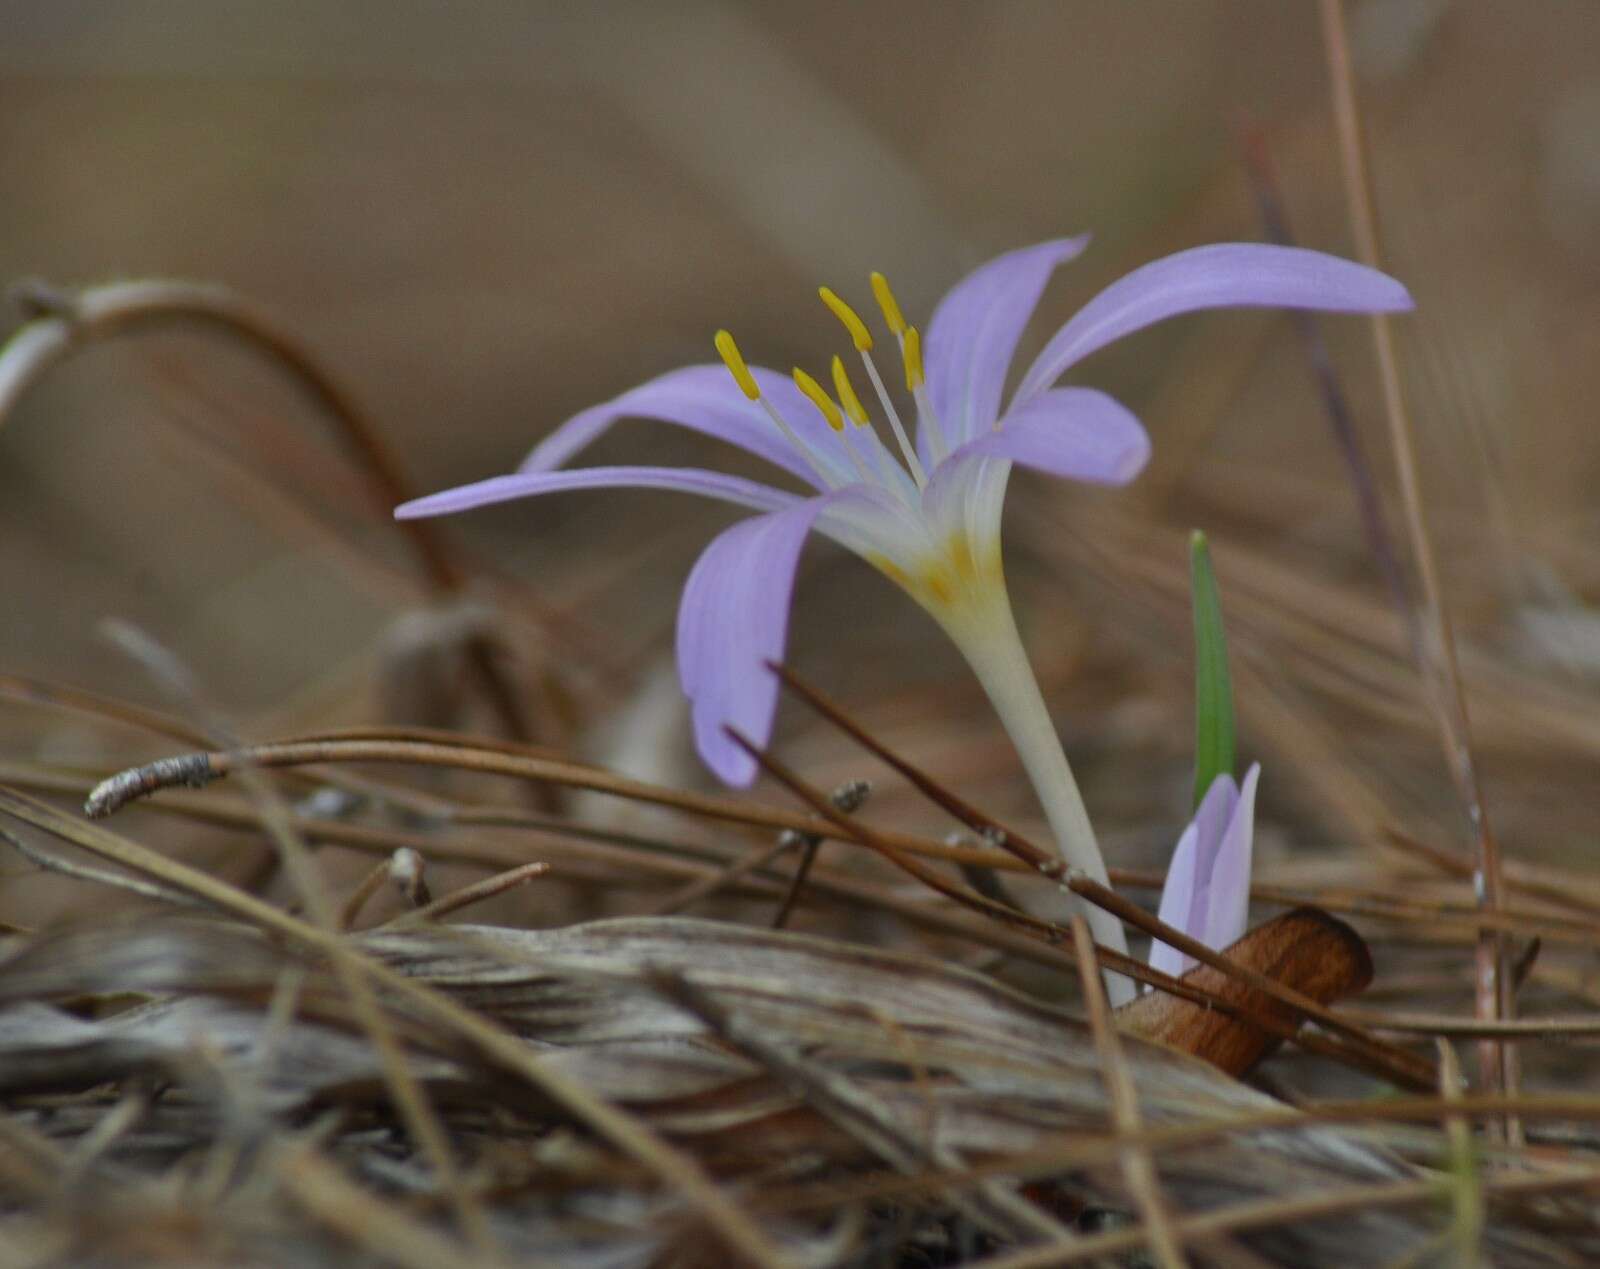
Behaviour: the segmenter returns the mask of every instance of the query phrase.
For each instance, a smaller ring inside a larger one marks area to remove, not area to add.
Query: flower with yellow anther
[[[873,335],[856,311],[828,287],[819,292],[862,361],[894,446],[881,439],[837,356],[831,363],[837,404],[817,380],[799,369],[790,377],[747,364],[729,332],[719,331],[713,341],[723,363],[676,370],[573,417],[534,448],[518,472],[408,503],[401,516],[438,514],[534,494],[608,486],[674,489],[713,497],[758,512],[722,533],[699,558],[684,589],[678,620],[678,661],[700,754],[729,783],[748,784],[756,765],[730,731],[761,747],[769,741],[778,685],[765,663],[783,659],[789,604],[801,548],[813,529],[847,547],[888,575],[936,619],[967,658],[1017,748],[1065,860],[1103,883],[1107,876],[1086,811],[1032,673],[1012,616],[1000,554],[1001,510],[1013,464],[1091,484],[1120,485],[1137,475],[1150,448],[1140,423],[1114,399],[1088,388],[1052,386],[1066,369],[1107,344],[1156,321],[1195,309],[1244,305],[1383,312],[1411,306],[1403,286],[1374,271],[1317,253],[1273,246],[1229,244],[1198,248],[1146,265],[1105,290],[1053,335],[1005,405],[1001,399],[1013,353],[1050,273],[1081,250],[1087,239],[1064,239],[1016,251],[987,263],[956,285],[936,307],[924,336],[907,322],[887,280],[873,273],[870,288],[901,356],[915,439],[873,359]],[[804,494],[709,470],[649,467],[566,469],[572,455],[625,415],[657,418],[737,444],[811,489]],[[1096,908],[1086,912],[1098,942],[1125,951],[1121,925]],[[1111,976],[1113,999],[1128,999],[1127,980]]]

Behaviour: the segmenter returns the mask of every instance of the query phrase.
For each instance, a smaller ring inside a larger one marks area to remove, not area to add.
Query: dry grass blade
[[[429,922],[508,892],[550,872],[550,864],[542,862],[533,862],[500,873],[464,887],[425,904],[386,923],[390,927]]]
[[[395,865],[395,856],[391,856],[372,868],[350,893],[340,909],[338,923],[339,929],[348,931],[352,928],[366,904],[393,874]]]
[[[486,1269],[486,1265],[506,1263],[486,1260],[480,1255],[463,1253],[456,1245],[410,1217],[394,1203],[380,1201],[345,1176],[339,1169],[307,1146],[285,1150],[275,1163],[274,1170],[287,1192],[316,1219],[333,1228],[367,1252],[381,1256],[385,1262],[416,1269]]]
[[[1174,1051],[1128,1039],[1122,1050],[1147,1126],[1108,1136],[1101,1061],[1082,1022],[977,975],[930,960],[808,937],[699,921],[633,918],[546,930],[430,926],[369,932],[353,945],[414,984],[449,993],[545,1053],[544,1060],[597,1095],[626,1099],[636,1112],[745,1178],[782,1141],[785,1157],[814,1159],[810,1175],[833,1180],[837,1203],[916,1192],[942,1203],[990,1178],[1046,1178],[1099,1201],[1120,1202],[1119,1157],[1130,1143],[1148,1149],[1174,1202],[1186,1209],[1247,1205],[1269,1194],[1281,1203],[1379,1181],[1401,1189],[1413,1174],[1383,1149],[1377,1122],[1437,1123],[1443,1113],[1478,1116],[1504,1108],[1478,1099],[1346,1102],[1298,1112]],[[91,928],[42,941],[0,975],[3,1003],[141,986],[181,996],[117,1019],[66,1026],[54,1047],[23,1064],[0,1007],[0,1077],[14,1088],[70,1069],[87,1081],[114,1079],[153,1052],[181,1053],[198,1027],[225,1041],[240,1079],[271,1069],[277,1104],[290,1108],[378,1069],[369,1046],[352,1046],[340,1016],[322,1012],[333,980],[311,983],[290,1050],[274,1063],[259,1040],[267,1019],[233,1002],[280,973],[269,943],[214,921],[146,925],[139,934]],[[1378,1213],[1241,1234],[1251,1248],[1303,1263],[1367,1263],[1426,1242],[1437,1229],[1431,1213],[1385,1216]],[[862,1176],[839,1192],[838,1182],[878,1154],[866,1137],[800,1133],[807,1116],[827,1121],[836,1112],[864,1131],[877,1124],[913,1153],[915,1191]],[[412,1035],[444,1058],[417,1058],[419,1074],[469,1087],[506,1106],[509,1089],[452,1038],[429,1033],[431,1020]],[[793,1210],[791,1198],[760,1185],[746,1192],[749,1216],[766,1224]],[[915,1144],[925,1141],[982,1162],[963,1168],[922,1166]],[[1395,1143],[1426,1158],[1441,1158],[1445,1139],[1435,1130],[1397,1135]],[[689,983],[706,1010],[662,997],[663,980]],[[1600,1100],[1568,1098],[1543,1110],[1596,1115]],[[1520,1225],[1491,1232],[1500,1249],[1519,1247]],[[749,1061],[727,1050],[729,1039],[749,1047]],[[148,970],[165,962],[172,973],[162,984]],[[197,994],[226,987],[230,996],[210,1002]],[[1348,1133],[1330,1126],[1342,1122],[1368,1125]],[[832,1110],[811,1100],[825,1091]],[[790,1054],[801,1067],[783,1074]]]
[[[347,956],[341,942],[332,942],[329,959],[352,1012],[380,1057],[384,1080],[405,1125],[425,1154],[462,1230],[479,1254],[493,1261],[499,1257],[482,1204],[461,1175],[449,1138],[437,1111],[407,1063],[390,1017],[380,1006],[373,986],[359,962]],[[284,871],[316,928],[334,937],[343,929],[314,859],[295,832],[286,806],[267,782],[254,770],[243,773],[243,781],[261,814],[262,825],[273,844]],[[201,702],[197,683],[188,665],[152,636],[130,622],[105,622],[105,633],[171,694],[206,717],[210,730],[223,735],[231,731],[221,717]],[[414,851],[400,850],[391,859],[390,875],[406,890],[424,893],[421,857]]]
[[[717,1035],[754,1058],[805,1097],[809,1105],[899,1171],[913,1173],[927,1167],[958,1168],[961,1163],[949,1146],[938,1143],[937,1123],[930,1123],[926,1141],[903,1129],[891,1108],[881,1104],[843,1075],[827,1071],[769,1041],[681,975],[661,973],[655,981],[663,994],[700,1016]],[[1071,1234],[1017,1193],[994,1181],[979,1184],[981,1198],[974,1202],[959,1194],[952,1201],[982,1228],[992,1229],[1009,1239],[1071,1245]]]
[[[202,746],[214,744],[216,740],[191,724],[175,716],[119,699],[24,675],[0,674],[0,694],[12,701],[83,714],[93,718],[111,721],[184,744]]]
[[[1096,962],[1094,943],[1086,922],[1076,915],[1071,924],[1078,957],[1079,975],[1091,1028],[1109,1098],[1113,1125],[1119,1135],[1138,1132],[1142,1126],[1136,1091],[1125,1069],[1110,1006],[1106,998]],[[1142,1217],[1151,1248],[1164,1269],[1182,1269],[1188,1262],[1173,1230],[1171,1218],[1160,1190],[1159,1179],[1148,1149],[1135,1144],[1123,1146],[1122,1163],[1124,1174]]]
[[[1371,315],[1375,351],[1410,543],[1414,554],[1432,628],[1422,646],[1431,653],[1420,667],[1441,733],[1447,766],[1455,780],[1476,845],[1476,878],[1481,906],[1493,912],[1504,902],[1504,884],[1498,844],[1491,827],[1474,758],[1466,697],[1418,477],[1412,425],[1398,366],[1398,357],[1390,318],[1380,313]],[[1342,0],[1321,0],[1323,36],[1329,63],[1342,167],[1351,223],[1361,261],[1376,270],[1383,267],[1374,198],[1355,91],[1355,75],[1346,33]],[[1477,1009],[1482,1020],[1502,1020],[1514,1017],[1515,1003],[1502,936],[1485,929],[1478,943],[1476,989]],[[1479,1050],[1483,1079],[1491,1087],[1515,1091],[1514,1052],[1487,1040]]]
[[[1454,1263],[1465,1269],[1473,1269],[1482,1263],[1482,1242],[1486,1216],[1481,1176],[1469,1124],[1459,1116],[1451,1115],[1444,1118],[1443,1124],[1449,1144],[1450,1194],[1454,1214],[1448,1234],[1454,1245]],[[1437,1041],[1440,1062],[1440,1095],[1447,1103],[1461,1100],[1464,1082],[1454,1050],[1446,1040]]]
[[[1242,1204],[1201,1215],[1178,1218],[1175,1224],[1176,1235],[1190,1242],[1220,1235],[1241,1235],[1251,1231],[1301,1221],[1437,1202],[1440,1186],[1433,1180],[1355,1187],[1296,1200]],[[1028,1249],[989,1260],[984,1269],[1037,1269],[1079,1263],[1134,1250],[1145,1242],[1144,1230],[1119,1230],[1087,1238],[1069,1252],[1048,1253]],[[1561,1175],[1495,1177],[1486,1187],[1495,1196],[1544,1195],[1569,1189],[1590,1190],[1600,1183],[1600,1169],[1574,1169]],[[1584,1263],[1545,1247],[1514,1263],[1578,1266]]]
[[[749,850],[742,858],[713,873],[690,882],[654,906],[651,911],[653,915],[668,915],[679,912],[751,874],[766,868],[780,856],[794,848],[795,841],[787,836],[781,836],[776,842],[758,845]]]
[[[78,823],[43,804],[0,787],[0,810],[97,854],[208,901],[255,926],[277,934],[319,956],[351,956],[371,982],[404,999],[445,1032],[538,1089],[658,1174],[666,1184],[680,1189],[730,1247],[757,1265],[780,1265],[787,1262],[738,1207],[731,1203],[689,1158],[660,1140],[618,1109],[591,1096],[578,1085],[550,1069],[514,1037],[444,997],[349,950],[337,935],[297,919],[231,886],[92,825]]]
[[[191,896],[129,876],[59,857],[31,845],[8,829],[0,828],[0,839],[41,869],[133,894],[143,898],[180,906],[200,906]]]

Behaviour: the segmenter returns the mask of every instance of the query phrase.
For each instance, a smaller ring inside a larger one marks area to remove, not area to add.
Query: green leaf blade
[[[1195,642],[1196,726],[1194,803],[1197,807],[1218,774],[1233,774],[1236,758],[1235,718],[1219,592],[1205,535],[1196,529],[1190,537],[1191,576]]]

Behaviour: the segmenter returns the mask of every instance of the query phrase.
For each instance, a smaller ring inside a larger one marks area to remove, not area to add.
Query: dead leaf
[[[1345,923],[1316,908],[1305,905],[1257,926],[1224,950],[1227,957],[1325,1005],[1361,992],[1370,982],[1374,971],[1365,942]],[[1117,1013],[1118,1028],[1128,1034],[1163,1043],[1198,1057],[1234,1076],[1244,1075],[1279,1044],[1279,1038],[1240,1018],[1158,991],[1147,992]],[[1292,1023],[1297,1016],[1289,1006],[1248,987],[1211,966],[1198,965],[1182,979],[1252,1012]]]

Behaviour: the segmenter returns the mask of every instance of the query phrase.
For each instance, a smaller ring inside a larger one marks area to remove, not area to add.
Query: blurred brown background
[[[509,469],[539,436],[576,410],[675,365],[709,358],[712,330],[733,327],[753,361],[820,365],[840,335],[814,297],[820,281],[861,297],[867,269],[886,270],[915,321],[963,271],[1002,249],[1090,229],[1096,245],[1056,280],[1031,340],[1133,264],[1198,242],[1262,237],[1237,129],[1263,130],[1300,243],[1350,253],[1315,7],[1262,0],[1066,3],[342,4],[58,1],[0,4],[0,277],[72,284],[168,275],[222,282],[259,301],[313,348],[380,423],[419,493]],[[1593,402],[1600,387],[1600,12],[1591,3],[1380,0],[1349,7],[1390,268],[1419,299],[1401,344],[1448,594],[1462,634],[1492,810],[1514,855],[1587,862],[1593,841],[1600,629]],[[1295,331],[1272,314],[1225,314],[1170,323],[1101,355],[1079,373],[1143,414],[1157,455],[1138,488],[1115,496],[1019,477],[1007,546],[1014,595],[1094,810],[1119,862],[1155,865],[1183,822],[1191,724],[1183,534],[1195,524],[1212,531],[1236,651],[1261,683],[1240,683],[1245,755],[1265,760],[1263,859],[1288,866],[1295,846],[1372,848],[1385,821],[1464,848],[1460,816]],[[178,333],[106,343],[55,370],[0,432],[0,667],[171,705],[97,630],[103,616],[125,616],[170,644],[245,734],[418,713],[400,655],[426,596],[394,531],[371,511],[324,423],[247,354],[213,339]],[[705,779],[686,751],[668,657],[678,585],[726,511],[666,493],[566,496],[479,512],[442,528],[516,583],[475,592],[498,609],[543,737],[675,783]],[[799,668],[995,810],[1032,815],[1010,756],[958,662],[919,613],[834,547],[811,549],[791,644]],[[10,705],[12,754],[91,766],[164,752],[163,746]],[[1382,483],[1392,471],[1363,323],[1323,324]],[[628,425],[588,459],[740,464],[677,431]],[[863,765],[791,707],[779,732],[792,760],[825,785]],[[934,828],[939,817],[892,792],[883,806]],[[428,721],[488,725],[471,709]]]

